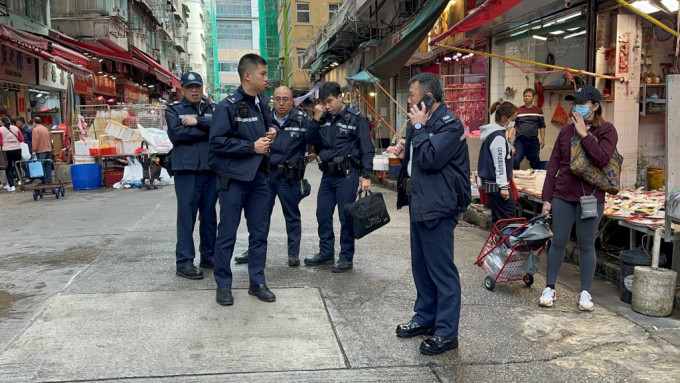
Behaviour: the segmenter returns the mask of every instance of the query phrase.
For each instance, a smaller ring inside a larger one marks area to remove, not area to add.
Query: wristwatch
[[[413,125],[414,129],[418,130],[422,128],[423,125],[420,123],[418,122]]]

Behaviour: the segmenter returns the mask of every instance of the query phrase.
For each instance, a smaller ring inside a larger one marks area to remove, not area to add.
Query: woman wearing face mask
[[[500,219],[513,218],[516,212],[514,201],[511,195],[512,169],[512,148],[506,137],[507,131],[513,127],[517,114],[518,108],[513,104],[501,99],[491,106],[489,112],[494,115],[495,123],[488,124],[480,127],[482,144],[478,159],[478,174],[483,182],[483,189],[489,197],[493,224]]]
[[[577,177],[570,170],[571,140],[576,134],[582,138],[581,143],[593,165],[603,167],[609,162],[617,145],[618,137],[615,127],[611,123],[604,121],[600,104],[601,94],[597,89],[589,85],[584,85],[575,94],[567,96],[566,100],[573,101],[572,122],[561,129],[553,149],[546,171],[546,177],[542,193],[543,206],[542,211],[544,215],[553,217],[553,236],[547,258],[546,287],[539,300],[540,306],[552,307],[556,299],[555,287],[558,273],[564,258],[565,248],[568,242],[572,226],[575,222],[577,239],[579,247],[579,264],[581,279],[581,293],[577,306],[580,311],[592,311],[594,307],[589,291],[594,277],[596,260],[595,251],[595,242],[598,226],[604,210],[605,193],[599,190]],[[597,218],[581,218],[580,198],[585,195],[594,195],[597,200]]]

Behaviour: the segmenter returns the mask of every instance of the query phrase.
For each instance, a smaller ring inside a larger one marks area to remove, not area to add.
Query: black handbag
[[[369,190],[362,196],[359,190],[356,201],[346,205],[344,211],[349,227],[351,236],[356,239],[361,238],[390,222],[390,219],[382,193],[373,193]]]

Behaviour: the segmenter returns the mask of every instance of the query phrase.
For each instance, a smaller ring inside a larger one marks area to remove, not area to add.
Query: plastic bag
[[[567,124],[568,120],[568,116],[565,110],[562,108],[561,103],[558,102],[558,104],[552,117],[551,122],[561,127]]]
[[[39,161],[35,160],[37,161],[33,161],[27,162],[27,168],[28,178],[43,178],[44,176],[43,163]]]
[[[158,153],[159,154],[165,154],[169,153],[173,146],[169,138],[168,133],[160,129],[154,128],[145,128],[138,123],[138,129],[141,135],[143,140],[148,143],[149,148],[148,150],[150,154]]]
[[[21,156],[24,161],[31,159],[31,153],[30,149],[26,143],[25,142],[21,142],[20,144],[21,148]]]
[[[137,159],[132,157],[127,157],[128,165],[124,167],[124,173],[123,177],[121,181],[122,184],[130,184],[140,182],[143,176],[143,169],[141,163]]]
[[[540,257],[533,251],[529,253],[529,254],[523,265],[524,269],[525,272],[530,275],[534,275],[538,271],[538,267],[540,263]]]

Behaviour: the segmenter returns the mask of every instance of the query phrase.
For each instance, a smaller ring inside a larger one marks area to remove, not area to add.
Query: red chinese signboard
[[[94,92],[100,94],[112,96],[117,96],[116,89],[116,84],[115,80],[109,77],[105,77],[104,75],[100,75],[94,74]]]
[[[91,96],[94,92],[94,85],[93,76],[87,77],[87,78],[80,76],[75,76],[74,87],[76,93],[82,95],[87,95]]]

